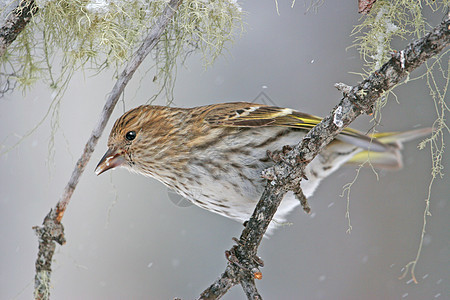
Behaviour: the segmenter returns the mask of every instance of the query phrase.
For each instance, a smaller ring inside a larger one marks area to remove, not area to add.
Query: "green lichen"
[[[352,35],[356,36],[354,45],[351,47],[356,47],[365,63],[363,73],[359,74],[364,78],[381,67],[386,62],[390,59],[390,53],[394,50],[391,42],[395,39],[417,38],[422,37],[430,27],[423,15],[424,7],[434,12],[440,10],[446,13],[450,4],[449,0],[438,1],[426,0],[421,1],[413,0],[378,0],[368,15],[362,17],[362,22],[354,28]],[[446,122],[446,116],[449,112],[449,106],[445,102],[448,92],[450,80],[450,61],[447,57],[450,50],[448,50],[424,64],[427,68],[423,74],[415,78],[408,77],[402,84],[421,79],[425,79],[435,106],[437,118],[433,124],[433,132],[431,136],[418,145],[422,149],[428,145],[430,146],[432,165],[430,182],[423,217],[423,225],[416,257],[405,266],[405,270],[400,279],[404,278],[409,273],[413,281],[417,283],[415,268],[421,254],[426,230],[427,217],[431,216],[430,209],[431,188],[435,179],[444,176],[442,160],[444,156],[445,141],[444,136],[450,132],[450,128]],[[381,110],[387,102],[388,96],[392,95],[396,98],[395,94],[391,90],[385,92],[375,106],[373,122],[379,125],[381,118]],[[344,191],[348,194],[354,181],[344,187]],[[349,206],[347,202],[347,210]]]
[[[356,47],[364,63],[363,71],[358,74],[365,78],[370,74],[376,71],[391,58],[391,53],[395,51],[392,41],[397,40],[402,40],[422,37],[431,26],[427,22],[424,16],[424,10],[428,9],[434,12],[440,10],[444,11],[450,3],[449,0],[436,1],[426,0],[419,1],[415,0],[377,0],[373,6],[369,14],[362,17],[361,24],[355,26],[352,35],[355,36],[355,43],[348,48]],[[373,120],[375,124],[379,124],[381,120],[381,110],[387,102],[387,99],[392,95],[396,98],[391,89],[384,94],[375,106]],[[410,80],[409,75],[404,84]]]
[[[16,80],[22,88],[31,87],[38,79],[48,83],[50,87],[63,91],[74,71],[87,68],[100,71],[106,68],[114,68],[118,70],[139,45],[142,38],[149,30],[166,5],[167,1],[136,0],[132,1],[107,0],[103,1],[75,0],[69,1],[37,1],[38,9],[30,23],[9,48],[1,61],[3,82],[7,78]],[[240,7],[232,1],[192,1],[183,1],[178,12],[166,31],[159,46],[154,51],[156,74],[166,76],[156,76],[163,79],[163,84],[170,80],[167,74],[173,70],[178,58],[182,58],[196,50],[200,50],[206,65],[212,63],[222,52],[227,42],[231,41],[242,24],[242,13]],[[99,5],[104,2],[108,5]]]
[[[426,0],[422,1],[412,0],[395,0],[391,1],[385,0],[377,0],[369,14],[361,18],[362,23],[354,27],[352,35],[356,37],[354,44],[350,47],[356,47],[365,63],[365,74],[368,74],[380,68],[390,57],[390,53],[394,50],[391,43],[393,39],[419,38],[430,28],[423,15],[424,7],[436,11],[440,9],[445,9],[449,4],[449,0],[437,1],[432,1]]]

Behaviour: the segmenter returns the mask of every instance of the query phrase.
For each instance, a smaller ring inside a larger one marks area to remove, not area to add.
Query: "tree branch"
[[[34,0],[27,1],[16,1],[16,7],[9,12],[8,12],[4,22],[0,28],[0,57],[4,55],[8,46],[12,43],[23,30],[30,21],[32,17],[38,10]],[[6,10],[8,8],[3,8]]]
[[[249,285],[253,284],[252,291],[257,292],[253,281],[249,281],[248,278],[261,278],[259,267],[263,265],[256,253],[262,239],[284,195],[289,191],[293,191],[300,196],[304,194],[299,191],[300,183],[304,176],[305,167],[313,160],[315,156],[345,128],[360,115],[364,113],[371,114],[376,101],[387,91],[391,89],[410,73],[431,57],[442,51],[450,43],[450,13],[448,13],[443,22],[422,38],[410,43],[403,51],[392,53],[392,58],[379,69],[358,85],[351,87],[340,85],[344,97],[331,113],[305,135],[301,142],[297,145],[272,167],[267,169],[263,173],[263,177],[269,180],[266,187],[251,217],[242,233],[238,243],[226,252],[228,262],[225,272],[208,288],[201,294],[200,299],[216,299],[224,295],[229,288],[239,283],[243,286],[249,299],[254,299],[252,292],[247,292]]]
[[[116,82],[103,108],[97,125],[92,132],[86,144],[83,152],[77,163],[69,181],[67,184],[63,193],[55,208],[50,210],[44,220],[42,227],[35,226],[34,229],[39,239],[39,250],[35,266],[36,267],[35,284],[35,299],[48,299],[49,297],[52,258],[56,247],[55,241],[61,245],[65,244],[64,229],[61,223],[65,211],[70,201],[71,197],[100,137],[103,132],[117,102],[124,89],[136,70],[145,58],[156,45],[165,29],[176,11],[182,0],[171,0],[167,5],[162,13],[138,50],[135,52]]]

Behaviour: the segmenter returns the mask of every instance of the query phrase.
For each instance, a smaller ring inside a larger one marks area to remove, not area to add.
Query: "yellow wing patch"
[[[280,126],[301,129],[308,131],[317,124],[321,122],[322,118],[296,111],[292,109],[249,103],[237,102],[239,103],[228,103],[212,106],[206,112],[204,119],[207,123],[214,126],[237,127],[252,127],[275,126]],[[377,141],[376,138],[369,137],[358,131],[350,128],[345,128],[337,138],[342,141],[348,143],[367,149],[374,151],[386,151],[390,146]]]

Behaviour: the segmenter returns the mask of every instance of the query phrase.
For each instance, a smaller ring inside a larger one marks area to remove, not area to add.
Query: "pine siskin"
[[[290,109],[250,103],[238,102],[211,105],[192,108],[176,108],[146,105],[140,106],[127,112],[116,121],[110,134],[108,142],[108,150],[99,163],[96,169],[97,175],[115,167],[122,166],[130,170],[156,179],[202,208],[242,222],[249,220],[265,186],[265,181],[260,172],[274,164],[268,155],[268,150],[276,154],[286,145],[295,145],[301,140],[302,136],[322,119]],[[396,169],[401,167],[402,161],[400,150],[403,142],[425,135],[430,132],[428,128],[399,133],[382,133],[371,136],[346,127],[343,132],[322,151],[306,168],[307,180],[302,181],[301,186],[306,198],[310,197],[322,179],[328,176],[345,163],[362,163],[369,157],[372,165],[378,168]],[[289,192],[282,201],[274,218],[272,224],[284,223],[286,215],[301,203]]]

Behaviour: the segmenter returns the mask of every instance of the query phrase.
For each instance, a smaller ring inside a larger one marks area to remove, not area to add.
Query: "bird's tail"
[[[354,155],[346,164],[362,164],[369,161],[371,165],[379,169],[388,169],[393,170],[402,168],[403,165],[401,151],[404,142],[407,142],[427,135],[432,132],[432,128],[422,128],[420,129],[412,130],[404,132],[390,132],[378,133],[367,135],[370,137],[377,140],[377,141],[390,146],[388,151],[378,152],[367,150],[362,151]]]

